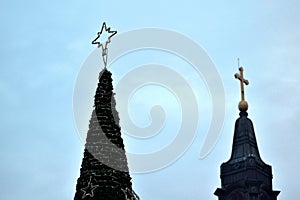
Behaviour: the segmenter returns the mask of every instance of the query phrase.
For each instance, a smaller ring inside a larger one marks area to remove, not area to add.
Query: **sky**
[[[175,31],[191,39],[204,49],[216,68],[224,86],[226,111],[222,129],[214,147],[207,156],[201,159],[199,155],[208,128],[210,124],[212,103],[204,78],[189,69],[190,65],[177,56],[158,50],[142,50],[124,55],[111,66],[115,86],[122,76],[133,68],[143,64],[156,63],[167,65],[178,71],[183,78],[188,79],[198,102],[200,116],[196,136],[186,152],[175,162],[162,169],[146,173],[131,173],[134,191],[144,200],[217,199],[212,193],[221,185],[219,177],[221,164],[230,158],[234,123],[238,116],[237,105],[240,97],[238,81],[232,76],[237,72],[237,57],[245,69],[245,75],[251,83],[246,88],[246,97],[249,104],[249,118],[253,121],[261,157],[267,163],[273,166],[273,189],[281,191],[278,199],[296,199],[299,194],[298,188],[300,156],[299,135],[300,126],[298,122],[300,96],[299,81],[300,70],[298,66],[300,49],[299,2],[295,0],[211,1],[136,1],[18,1],[12,0],[0,2],[1,37],[0,98],[0,137],[0,183],[1,189],[0,198],[5,200],[20,199],[66,200],[73,198],[83,155],[83,144],[74,115],[73,96],[78,78],[85,62],[95,49],[91,44],[104,21],[120,34],[130,31],[149,27]],[[176,105],[177,99],[162,87],[152,85],[141,88],[131,99],[129,107],[130,116],[137,126],[145,126],[150,123],[149,116],[149,107],[158,104],[165,108],[166,116],[165,131],[159,132],[166,135],[141,140],[123,134],[126,149],[130,152],[141,153],[148,153],[164,147],[176,135],[180,120],[180,106]],[[121,124],[125,113],[120,107],[124,102],[116,93],[116,100],[120,110]],[[91,100],[94,96],[84,97]]]

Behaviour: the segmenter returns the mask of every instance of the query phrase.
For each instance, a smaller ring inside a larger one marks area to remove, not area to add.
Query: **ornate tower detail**
[[[279,191],[273,191],[272,186],[272,170],[271,166],[263,162],[260,156],[256,140],[253,124],[251,120],[247,116],[248,103],[245,101],[244,90],[244,82],[247,86],[249,82],[243,78],[243,68],[239,67],[240,74],[235,74],[235,77],[241,81],[241,100],[239,104],[240,116],[236,121],[231,156],[229,160],[221,165],[221,187],[216,190],[214,194],[218,197],[219,200],[276,200],[279,193]]]

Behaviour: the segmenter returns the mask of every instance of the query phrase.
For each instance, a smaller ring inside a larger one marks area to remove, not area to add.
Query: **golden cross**
[[[245,99],[244,84],[244,82],[247,86],[249,83],[249,81],[245,79],[244,79],[243,75],[243,71],[244,71],[243,67],[241,67],[239,68],[240,74],[236,73],[234,76],[235,78],[240,80],[241,90],[241,100],[244,101]]]

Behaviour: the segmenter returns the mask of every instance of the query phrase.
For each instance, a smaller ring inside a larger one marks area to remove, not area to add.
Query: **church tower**
[[[260,156],[257,144],[253,125],[252,121],[248,117],[248,104],[245,100],[244,93],[244,84],[248,85],[250,83],[243,76],[243,68],[239,67],[240,74],[235,74],[235,78],[239,79],[241,83],[241,100],[239,104],[240,116],[236,121],[231,156],[229,160],[221,165],[221,188],[217,188],[214,194],[217,196],[219,200],[276,200],[278,195],[281,192],[272,190],[272,170],[271,166],[263,162]]]

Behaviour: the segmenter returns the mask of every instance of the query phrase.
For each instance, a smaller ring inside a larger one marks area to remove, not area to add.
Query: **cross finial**
[[[241,102],[239,104],[239,108],[242,112],[242,110],[246,111],[248,109],[248,105],[246,101],[245,102],[245,97],[244,84],[248,85],[249,83],[249,81],[245,79],[244,78],[243,71],[244,71],[243,67],[239,67],[240,74],[236,73],[234,76],[235,78],[240,80],[241,94]]]

